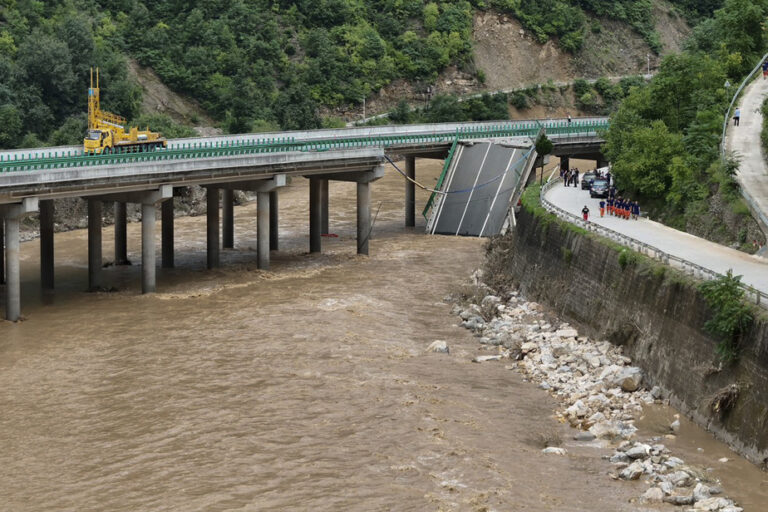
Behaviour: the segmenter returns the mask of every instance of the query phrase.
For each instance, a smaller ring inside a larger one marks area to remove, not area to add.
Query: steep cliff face
[[[755,463],[763,464],[768,454],[768,323],[759,318],[741,341],[739,359],[731,365],[721,365],[715,351],[717,340],[704,331],[703,326],[711,312],[697,288],[696,282],[671,269],[639,257],[620,258],[620,250],[609,243],[561,225],[549,217],[523,211],[515,232],[490,244],[491,257],[504,254],[504,268],[527,296],[551,306],[557,313],[615,344],[624,346],[625,351],[646,373],[646,384],[660,386],[669,392],[671,401],[695,421],[713,432]]]

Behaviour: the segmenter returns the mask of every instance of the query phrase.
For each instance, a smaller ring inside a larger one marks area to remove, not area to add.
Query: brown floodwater
[[[414,231],[403,228],[403,181],[390,171],[384,179],[373,184],[372,202],[375,219],[370,257],[355,256],[355,185],[331,183],[330,226],[337,238],[325,238],[322,255],[308,255],[307,186],[298,179],[280,193],[280,251],[273,254],[270,272],[255,269],[255,203],[236,208],[236,249],[222,252],[222,269],[205,271],[205,217],[176,219],[176,270],[158,270],[158,294],[140,296],[140,266],[105,268],[105,281],[118,290],[112,293],[83,293],[88,279],[85,231],[56,234],[56,292],[40,293],[36,240],[22,245],[24,323],[0,322],[0,510],[16,511],[431,510],[609,511],[642,510],[633,500],[644,491],[644,484],[611,481],[605,450],[568,441],[574,432],[554,419],[555,400],[500,363],[471,363],[480,346],[470,332],[460,328],[443,298],[464,281],[483,259],[483,240],[423,235],[424,219]],[[538,439],[542,433],[564,439],[569,456],[543,456]],[[442,163],[419,160],[417,178],[433,185]],[[129,257],[140,262],[139,224],[129,225]],[[426,353],[426,346],[437,338],[449,341],[451,355]],[[729,493],[739,501],[766,492],[760,488]],[[105,257],[111,255],[111,228],[104,228]],[[740,462],[737,470],[753,477],[762,473]],[[705,454],[717,443],[704,436]],[[417,207],[424,205],[427,195],[419,190]]]

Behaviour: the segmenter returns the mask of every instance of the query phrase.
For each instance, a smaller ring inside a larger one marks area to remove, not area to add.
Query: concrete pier
[[[310,176],[309,213],[310,217],[309,221],[310,241],[310,253],[316,253],[321,252],[322,216],[322,179]]]
[[[330,180],[324,178],[321,182],[321,234],[329,234],[329,186]]]
[[[130,263],[127,256],[127,206],[125,202],[121,201],[116,201],[114,205],[114,265],[126,265]]]
[[[6,319],[15,322],[21,318],[20,256],[20,218],[27,213],[38,210],[38,198],[25,198],[22,203],[0,205],[0,216],[3,220],[5,235],[5,259],[6,267],[5,271],[6,281],[5,293],[6,297]]]
[[[161,236],[162,268],[172,268],[175,266],[174,257],[174,200],[171,198],[161,204]]]
[[[369,239],[371,230],[370,207],[370,182],[357,182],[357,254],[369,255]]]
[[[275,251],[279,249],[279,235],[278,237],[279,215],[278,199],[279,195],[276,190],[269,193],[270,197],[270,232],[270,250]]]
[[[96,291],[102,287],[101,277],[102,265],[102,203],[99,199],[87,198],[88,208],[88,287],[89,291]]]
[[[257,192],[257,265],[259,269],[268,270],[270,265],[270,192]]]
[[[415,182],[407,180],[405,182],[405,227],[415,227]],[[415,156],[406,156],[406,175],[411,180],[415,180]]]
[[[223,188],[222,191],[222,247],[226,249],[232,249],[234,246],[234,190]]]
[[[220,203],[219,196],[219,188],[214,186],[207,186],[207,269],[213,269],[220,266],[220,238],[219,221],[220,217],[219,210]]]
[[[43,289],[54,289],[54,204],[53,200],[44,200],[39,202],[40,242],[40,255],[41,285]]]
[[[156,210],[154,202],[146,202],[141,205],[142,214],[142,294],[153,293],[156,291],[156,269],[155,236]]]
[[[20,271],[19,252],[20,248],[19,221],[19,217],[14,216],[4,218],[5,230],[6,256],[7,261],[6,274],[6,319],[14,322],[19,320],[20,316],[21,301],[20,294]]]

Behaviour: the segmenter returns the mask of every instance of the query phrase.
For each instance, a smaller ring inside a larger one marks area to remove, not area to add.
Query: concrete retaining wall
[[[575,322],[592,335],[625,347],[625,353],[646,371],[646,385],[658,385],[668,391],[672,403],[699,424],[707,428],[755,463],[765,464],[768,454],[768,321],[758,319],[741,342],[741,352],[737,363],[722,367],[715,352],[717,340],[704,331],[703,326],[711,313],[697,289],[697,283],[671,269],[643,259],[621,266],[619,259],[619,251],[606,242],[560,225],[549,216],[537,216],[524,210],[519,216],[517,230],[506,238],[492,241],[489,250],[504,254],[503,265],[528,298],[547,304],[564,318]],[[710,406],[716,393],[732,384],[738,384],[740,392],[734,407],[722,415],[712,414]]]

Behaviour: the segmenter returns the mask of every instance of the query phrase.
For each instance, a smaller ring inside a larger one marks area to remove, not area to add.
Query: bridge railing
[[[542,206],[550,212],[565,221],[576,225],[584,229],[609,239],[623,246],[652,258],[674,268],[678,269],[697,278],[707,280],[714,280],[724,277],[723,275],[685,259],[668,253],[656,247],[606,227],[587,221],[555,205],[546,199],[546,192],[560,181],[559,177],[551,178],[540,190],[540,199]],[[747,299],[764,308],[768,308],[768,294],[744,283],[740,283]]]
[[[55,152],[42,157],[35,153],[26,154],[18,152],[0,154],[0,172],[47,170],[74,167],[116,165],[127,165],[145,162],[187,159],[231,157],[246,155],[272,153],[344,150],[349,150],[375,146],[389,148],[436,145],[440,144],[451,145],[456,138],[469,139],[519,137],[534,137],[542,124],[538,122],[502,122],[496,123],[470,124],[451,131],[435,131],[431,133],[399,134],[387,134],[363,137],[347,137],[327,139],[298,140],[294,137],[256,138],[193,142],[185,143],[181,141],[170,148],[148,152],[108,154],[89,156],[68,151]],[[599,130],[607,127],[607,119],[591,119],[587,120],[561,121],[548,121],[544,123],[548,134],[556,139],[578,136],[595,136]]]

